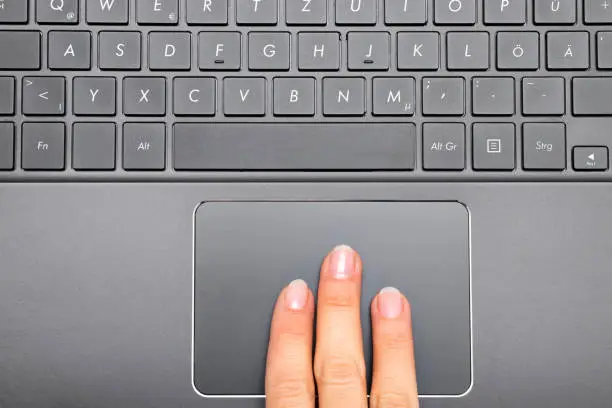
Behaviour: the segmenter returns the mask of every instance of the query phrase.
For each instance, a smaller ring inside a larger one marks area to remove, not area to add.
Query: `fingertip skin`
[[[267,359],[265,383],[267,408],[282,408],[287,407],[314,408],[315,400],[315,390],[312,365],[312,355],[314,308],[314,298],[313,294],[304,281],[296,280],[283,289],[279,295],[273,313]]]

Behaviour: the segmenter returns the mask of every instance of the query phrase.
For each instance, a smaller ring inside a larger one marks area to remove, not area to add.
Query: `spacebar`
[[[416,129],[413,123],[382,123],[360,124],[326,123],[279,123],[275,124],[253,123],[249,124],[235,123],[228,124],[212,123],[178,123],[174,125],[174,142],[173,157],[175,170],[301,170],[358,171],[375,170],[384,171],[413,170],[415,166],[416,140]]]

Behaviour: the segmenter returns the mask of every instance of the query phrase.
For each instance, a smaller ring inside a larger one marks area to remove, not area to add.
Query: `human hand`
[[[314,362],[312,358],[313,336],[313,324],[315,305],[314,296],[304,281],[296,280],[283,289],[277,301],[273,316],[267,360],[266,381],[266,408],[315,408],[315,380],[317,385],[318,403],[319,408],[368,407],[360,314],[360,301],[362,274],[362,260],[354,250],[346,246],[340,246],[333,249],[326,257],[321,267],[317,307],[317,326]],[[373,348],[373,373],[369,404],[371,408],[418,408],[418,398],[415,369],[410,306],[405,297],[394,288],[384,288],[373,300],[371,305]]]

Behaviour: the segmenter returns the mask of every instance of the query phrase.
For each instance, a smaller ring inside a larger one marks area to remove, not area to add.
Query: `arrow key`
[[[65,77],[23,77],[22,92],[23,96],[22,105],[23,113],[27,115],[62,116],[65,114]]]
[[[573,148],[573,167],[575,171],[606,171],[608,168],[608,148],[604,146],[578,146]]]

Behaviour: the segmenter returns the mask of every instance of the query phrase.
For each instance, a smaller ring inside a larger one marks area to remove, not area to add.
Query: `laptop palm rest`
[[[196,391],[206,396],[260,396],[264,394],[265,361],[271,314],[278,292],[293,279],[303,278],[316,293],[320,263],[326,253],[337,244],[348,244],[359,252],[363,259],[362,322],[368,374],[371,369],[371,351],[369,305],[374,295],[384,286],[395,286],[407,295],[412,305],[418,386],[420,396],[458,396],[468,391],[472,383],[469,221],[469,213],[463,205],[455,202],[209,202],[201,205],[195,214],[193,381]]]

